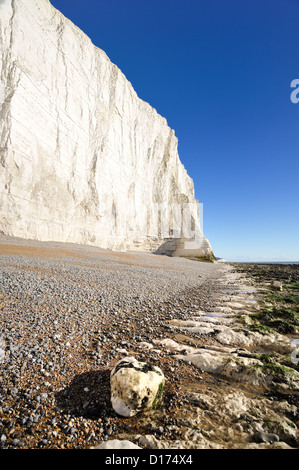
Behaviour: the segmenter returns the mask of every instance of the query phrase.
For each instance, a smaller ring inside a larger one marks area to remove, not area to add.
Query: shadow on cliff
[[[178,243],[180,239],[169,239],[171,240],[166,240],[157,250],[153,252],[153,254],[160,255],[168,256],[171,257],[175,257],[175,252],[177,248]],[[188,255],[188,252],[186,251],[185,255],[180,254],[179,257],[183,257],[194,261],[211,262],[216,262],[216,258],[213,253],[213,252],[205,254],[201,254],[197,255],[193,253],[193,254]]]
[[[172,240],[167,240],[163,242],[161,246],[155,251],[153,253],[157,255],[164,255],[172,257],[174,252],[176,249],[178,240],[174,239],[170,239]]]

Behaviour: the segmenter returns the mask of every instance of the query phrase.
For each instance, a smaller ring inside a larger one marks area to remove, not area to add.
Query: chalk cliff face
[[[48,0],[0,0],[0,191],[0,232],[20,237],[90,244],[113,249],[156,249],[163,246],[177,254],[184,254],[185,240],[198,240],[191,250],[200,257],[212,253],[209,243],[202,235],[199,226],[198,205],[194,197],[193,183],[179,159],[177,148],[177,139],[165,120],[147,103],[139,99],[131,84],[103,51],[93,45],[88,37],[50,4]],[[190,226],[186,237],[178,230],[186,219]]]

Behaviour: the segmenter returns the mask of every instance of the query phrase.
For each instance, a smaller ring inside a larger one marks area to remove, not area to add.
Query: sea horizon
[[[228,260],[225,262],[229,263],[233,263],[252,264],[299,264],[299,261],[261,261],[255,260],[249,261],[241,261],[239,260],[237,261]]]

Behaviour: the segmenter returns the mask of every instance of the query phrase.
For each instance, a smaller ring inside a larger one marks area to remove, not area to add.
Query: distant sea
[[[228,263],[233,263],[250,264],[299,264],[299,261],[228,261]]]

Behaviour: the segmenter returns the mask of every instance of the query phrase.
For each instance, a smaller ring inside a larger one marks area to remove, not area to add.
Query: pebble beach
[[[245,267],[136,252],[117,253],[90,246],[24,240],[0,235],[0,449],[90,449],[113,440],[128,440],[142,448],[162,449],[169,448],[190,449],[213,448],[298,448],[299,444],[297,431],[298,419],[298,365],[290,360],[292,352],[291,342],[298,337],[296,323],[291,331],[279,331],[266,335],[250,327],[252,317],[260,308],[260,296],[264,294],[269,279],[253,277]],[[119,360],[127,355],[158,365],[165,373],[166,383],[163,398],[156,408],[137,417],[125,418],[117,416],[110,403],[110,371]],[[264,365],[269,363],[269,354],[292,371],[287,379],[267,374]],[[248,373],[240,381],[227,365],[231,360],[219,363],[230,354],[238,367],[254,364],[255,376]],[[297,283],[298,266],[293,266],[286,282]],[[267,362],[261,362],[261,354],[268,354]]]

